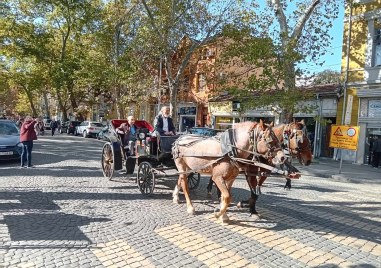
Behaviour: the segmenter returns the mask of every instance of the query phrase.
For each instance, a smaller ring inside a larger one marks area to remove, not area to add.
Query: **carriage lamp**
[[[145,133],[139,133],[138,137],[140,138],[138,139],[142,139],[141,140],[145,138]]]

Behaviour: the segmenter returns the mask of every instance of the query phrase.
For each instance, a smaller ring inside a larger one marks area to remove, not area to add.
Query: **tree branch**
[[[150,22],[156,33],[158,37],[162,40],[164,40],[164,37],[161,35],[159,30],[156,24],[155,23],[153,15],[146,2],[146,0],[141,0],[146,10],[150,20]]]
[[[291,37],[292,40],[298,40],[300,37],[302,33],[303,27],[304,29],[305,24],[312,14],[316,7],[320,2],[320,0],[315,0],[309,7],[304,14],[305,15],[301,17],[297,23]]]
[[[285,34],[288,38],[288,27],[286,17],[283,11],[282,6],[280,2],[280,0],[271,0],[270,2],[273,7],[274,11],[280,25],[281,34]]]

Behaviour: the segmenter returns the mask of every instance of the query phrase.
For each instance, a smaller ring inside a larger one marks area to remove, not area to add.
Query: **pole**
[[[348,31],[347,45],[346,66],[346,70],[344,84],[343,103],[341,120],[342,125],[344,125],[345,121],[345,111],[347,99],[347,88],[349,72],[349,57],[350,49],[351,33],[352,23],[352,19],[353,7],[352,2],[351,0],[349,4],[350,6],[349,22]],[[341,174],[343,157],[343,149],[340,149],[340,161],[339,174]]]

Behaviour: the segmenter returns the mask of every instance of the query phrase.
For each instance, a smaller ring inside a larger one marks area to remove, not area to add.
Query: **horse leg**
[[[258,188],[256,190],[256,194],[259,195],[263,194],[261,192],[261,186],[262,186],[264,182],[267,178],[266,176],[261,176],[259,177]]]
[[[175,187],[172,195],[173,197],[173,203],[178,204],[180,203],[179,198],[179,193],[181,188],[181,184],[180,179],[179,177],[178,182]]]
[[[211,193],[213,185],[213,182],[212,177],[211,175],[209,182],[207,186],[207,195],[210,199],[211,196]]]
[[[180,182],[181,184],[182,189],[186,200],[187,208],[187,213],[193,215],[195,212],[195,210],[192,204],[189,193],[188,181],[188,177],[187,174],[181,174],[182,178]]]
[[[217,186],[221,191],[221,206],[220,211],[215,213],[215,217],[218,218],[224,223],[228,222],[229,220],[228,216],[226,214],[227,209],[231,201],[231,197],[230,192],[227,185],[225,183],[223,179],[224,178],[215,179],[213,178]]]
[[[286,181],[286,185],[285,183],[284,189],[286,189],[290,190],[291,188],[291,179],[288,179],[287,177]]]
[[[257,180],[256,176],[246,176],[246,180],[248,184],[250,190],[251,196],[248,200],[241,200],[237,205],[238,208],[242,208],[246,204],[250,205],[250,201],[253,196],[255,193],[257,185]]]

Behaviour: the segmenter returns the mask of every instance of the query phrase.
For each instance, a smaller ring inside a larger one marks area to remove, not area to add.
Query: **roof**
[[[298,89],[309,92],[316,95],[323,96],[335,96],[339,93],[341,92],[341,85],[339,84],[327,84],[323,85],[315,85],[299,87]],[[233,101],[236,99],[235,96],[228,94],[225,94],[217,96],[213,96],[209,98],[209,102],[218,102],[229,101]],[[257,95],[253,92],[253,96]]]

